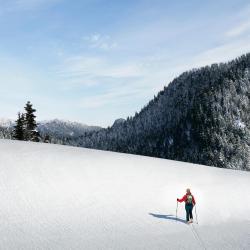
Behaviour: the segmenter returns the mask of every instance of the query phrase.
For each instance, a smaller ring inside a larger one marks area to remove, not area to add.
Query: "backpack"
[[[186,203],[188,204],[192,204],[193,202],[193,196],[190,194],[187,195]]]

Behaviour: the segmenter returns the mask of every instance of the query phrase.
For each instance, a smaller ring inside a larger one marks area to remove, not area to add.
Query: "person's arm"
[[[181,202],[186,201],[186,195],[184,195],[181,199],[177,199],[178,202]]]

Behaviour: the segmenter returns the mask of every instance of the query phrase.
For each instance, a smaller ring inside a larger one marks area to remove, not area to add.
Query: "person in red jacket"
[[[183,202],[183,201],[185,202],[186,218],[187,223],[192,223],[193,221],[193,217],[192,212],[193,208],[195,205],[196,204],[195,199],[189,188],[187,189],[186,190],[186,194],[180,199],[177,198],[178,203],[179,202]]]

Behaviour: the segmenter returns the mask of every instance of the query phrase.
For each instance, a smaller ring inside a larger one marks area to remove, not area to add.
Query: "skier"
[[[193,217],[192,213],[193,207],[194,207],[196,203],[194,197],[191,193],[190,189],[188,189],[190,188],[186,189],[186,194],[184,195],[182,199],[178,199],[177,197],[177,202],[181,202],[185,201],[186,218],[187,223],[192,223],[193,221]]]

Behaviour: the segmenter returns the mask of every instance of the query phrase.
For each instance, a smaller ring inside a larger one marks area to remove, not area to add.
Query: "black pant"
[[[193,219],[192,211],[193,207],[193,204],[187,204],[186,202],[185,206],[186,214],[186,220],[189,221],[189,219]]]

